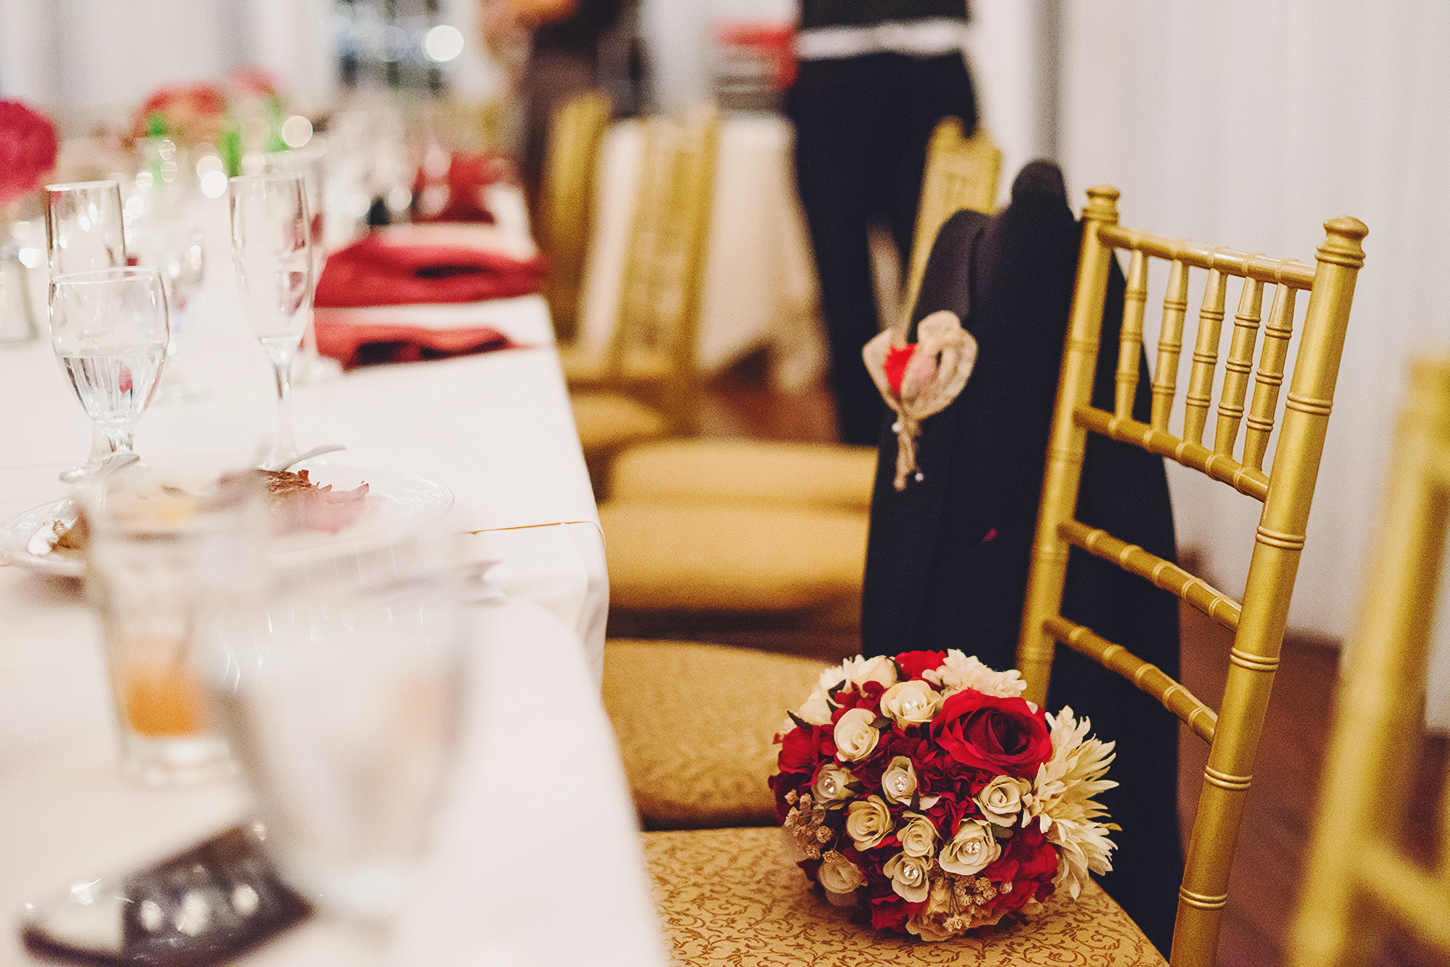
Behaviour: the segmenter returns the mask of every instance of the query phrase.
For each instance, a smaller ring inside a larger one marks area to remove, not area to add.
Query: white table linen
[[[808,238],[793,179],[793,129],[779,115],[727,115],[721,124],[712,213],[698,332],[697,363],[703,375],[713,375],[763,347],[770,351],[772,382],[784,391],[801,390],[820,376],[826,364],[825,342],[818,312],[818,287]],[[586,260],[581,307],[581,331],[585,346],[603,353],[615,326],[633,205],[637,191],[643,147],[640,124],[631,120],[613,125],[606,134],[597,165],[594,222]]]

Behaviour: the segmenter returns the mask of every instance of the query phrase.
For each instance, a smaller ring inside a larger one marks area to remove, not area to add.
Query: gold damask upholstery
[[[787,722],[783,711],[801,702],[828,666],[821,661],[722,646],[682,642],[611,639],[605,644],[603,702],[613,724],[626,773],[642,822],[648,830],[775,824],[775,801],[767,782],[776,762],[775,733]]]
[[[1111,898],[1092,882],[1075,903],[1051,898],[1037,923],[1005,929],[986,939],[963,937],[941,942],[923,942],[859,926],[812,889],[790,853],[791,846],[779,828],[734,828],[685,832],[652,832],[645,834],[645,852],[665,937],[676,964],[705,967],[868,967],[952,965],[956,967],[1108,967],[1112,965],[1163,965],[1163,958]]]
[[[562,345],[576,336],[583,269],[593,210],[596,156],[613,108],[611,98],[603,91],[589,90],[569,98],[552,116],[545,152],[536,224],[539,246],[549,262],[542,291],[548,302],[556,336]]]

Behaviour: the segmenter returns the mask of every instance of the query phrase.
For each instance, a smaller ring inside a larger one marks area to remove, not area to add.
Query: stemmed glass
[[[46,185],[46,216],[48,271],[52,280],[62,274],[127,265],[122,199],[119,183],[113,180]],[[94,424],[91,452],[83,464],[62,472],[61,479],[66,482],[78,482],[99,473],[112,451],[101,425]]]
[[[192,301],[204,280],[205,266],[204,234],[198,222],[183,219],[171,221],[142,221],[132,224],[127,233],[127,253],[136,264],[158,268],[161,274],[171,312],[171,338],[167,350],[167,360],[158,396],[161,401],[195,399],[202,395],[187,384],[183,376],[178,355],[178,342],[188,320]]]
[[[306,147],[267,154],[264,160],[263,173],[295,173],[302,176],[310,216],[314,285],[320,280],[325,260],[325,158],[321,146],[310,143]],[[310,316],[294,368],[294,380],[303,384],[320,382],[341,374],[341,366],[336,360],[320,355],[316,347],[315,317]]]
[[[301,175],[280,173],[232,177],[229,182],[232,251],[243,307],[253,333],[267,353],[275,371],[278,399],[278,430],[274,452],[267,465],[283,464],[299,455],[292,428],[290,370],[309,318],[314,286],[310,216]]]
[[[93,270],[56,276],[50,281],[50,323],[53,348],[84,408],[105,434],[111,454],[132,454],[135,425],[153,397],[163,368],[169,335],[169,315],[160,273],[154,268],[130,267]]]

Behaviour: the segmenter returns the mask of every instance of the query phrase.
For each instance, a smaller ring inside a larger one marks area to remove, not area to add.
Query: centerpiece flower
[[[858,918],[874,927],[936,941],[988,928],[1008,917],[1031,919],[1046,898],[1062,890],[1076,900],[1091,873],[1108,872],[1113,845],[1107,834],[1115,828],[1094,795],[1117,784],[1104,778],[1114,746],[1087,735],[1091,723],[1076,718],[1069,707],[1052,716],[1020,697],[1025,685],[1017,671],[996,672],[958,650],[905,652],[892,658],[853,658],[823,673],[815,689],[779,732],[778,772],[770,778],[779,821],[802,855],[798,865],[834,904],[856,908]]]
[[[58,143],[54,126],[45,116],[15,100],[0,100],[0,212],[22,197],[36,190],[43,179],[55,166],[58,150]]]

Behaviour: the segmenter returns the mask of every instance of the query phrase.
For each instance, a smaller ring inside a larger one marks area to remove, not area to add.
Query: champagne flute
[[[122,198],[119,183],[113,180],[51,184],[45,187],[46,201],[47,258],[51,280],[64,273],[125,266],[128,262],[125,248]],[[91,452],[84,463],[60,473],[63,482],[77,482],[93,476],[101,470],[112,451],[107,438],[99,423],[94,423]]]
[[[299,455],[292,428],[290,370],[309,318],[314,286],[310,217],[303,180],[299,174],[276,174],[234,176],[229,182],[232,252],[243,307],[254,336],[260,341],[274,367],[278,398],[278,429],[274,451],[266,465],[284,464]]]
[[[164,364],[169,334],[169,315],[160,273],[152,267],[105,268],[56,276],[51,280],[50,321],[53,348],[86,412],[104,432],[111,454],[132,455],[135,424],[154,396]]]
[[[325,156],[318,138],[314,138],[306,147],[271,153],[265,155],[263,173],[296,173],[302,175],[310,217],[314,287],[320,279],[326,258],[325,234],[325,195],[326,179]],[[294,367],[294,379],[300,384],[315,383],[341,375],[341,366],[336,360],[320,355],[316,346],[315,317],[310,315]]]
[[[204,279],[205,261],[204,232],[196,221],[183,219],[172,221],[140,221],[131,225],[127,233],[127,250],[129,257],[135,264],[154,267],[160,271],[171,313],[171,338],[167,348],[167,359],[158,396],[161,401],[197,399],[203,395],[186,384],[178,355],[178,342],[188,320],[192,302]]]

